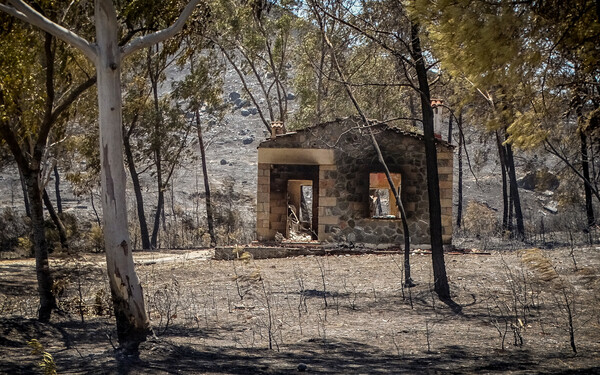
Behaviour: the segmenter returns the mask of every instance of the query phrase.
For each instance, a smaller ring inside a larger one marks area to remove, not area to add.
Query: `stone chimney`
[[[443,100],[439,99],[431,99],[431,105],[433,110],[434,120],[434,133],[436,137],[441,139],[441,135],[440,135],[443,118]]]
[[[282,121],[272,121],[271,124],[271,139],[275,139],[277,135],[282,135],[286,133],[286,130]]]

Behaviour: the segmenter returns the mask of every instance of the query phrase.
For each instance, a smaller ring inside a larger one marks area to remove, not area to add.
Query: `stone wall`
[[[257,240],[261,241],[272,240],[276,232],[270,228],[270,164],[262,163],[258,163],[257,200],[256,213],[257,211]]]
[[[402,223],[399,218],[388,219],[370,218],[369,174],[383,171],[367,134],[357,128],[353,118],[342,121],[319,125],[294,134],[289,134],[260,144],[260,148],[325,148],[334,149],[334,164],[318,165],[318,179],[315,175],[313,190],[318,204],[318,218],[312,223],[318,230],[319,240],[325,241],[380,244],[403,243]],[[373,128],[390,172],[402,175],[401,198],[406,212],[412,244],[429,244],[429,215],[424,144],[420,135],[394,130],[381,125]],[[257,227],[258,239],[272,239],[276,230],[285,234],[286,208],[286,179],[307,179],[307,166],[271,165],[268,173],[263,165],[259,163],[259,191],[257,201]],[[452,171],[453,149],[444,142],[438,142],[438,166],[442,212],[443,238],[445,244],[451,243],[452,233]],[[269,189],[268,208],[263,194]],[[262,220],[267,217],[268,210],[270,227]],[[270,185],[265,186],[268,178]]]

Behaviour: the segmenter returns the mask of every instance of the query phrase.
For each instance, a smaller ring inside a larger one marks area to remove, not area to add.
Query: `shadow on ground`
[[[560,363],[561,353],[545,353],[542,358],[526,349],[517,349],[504,351],[482,348],[476,352],[461,345],[446,346],[433,353],[424,352],[410,355],[385,353],[376,347],[348,339],[332,341],[319,339],[306,339],[291,345],[281,346],[279,351],[262,348],[237,348],[229,346],[208,346],[201,344],[203,339],[218,338],[220,331],[188,328],[175,326],[166,331],[164,335],[142,344],[140,358],[116,360],[114,351],[111,345],[111,326],[107,321],[99,319],[85,323],[69,320],[52,324],[42,324],[36,321],[17,318],[0,319],[0,355],[1,361],[0,372],[8,374],[39,374],[41,370],[35,366],[39,359],[29,353],[26,343],[30,338],[37,338],[54,357],[60,374],[284,374],[297,373],[299,364],[306,364],[308,373],[333,374],[425,374],[537,373],[554,374],[600,374],[600,366],[570,371],[555,364]]]

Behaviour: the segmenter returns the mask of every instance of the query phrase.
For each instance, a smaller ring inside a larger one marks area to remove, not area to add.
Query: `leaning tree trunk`
[[[62,205],[62,199],[60,191],[60,177],[57,165],[54,165],[53,169],[55,180],[55,190],[56,200],[57,210],[58,214],[62,214],[63,210]]]
[[[457,157],[458,161],[458,180],[457,203],[456,226],[460,229],[462,225],[463,198],[463,166],[462,157],[463,139],[462,134],[459,136],[458,153]],[[459,114],[458,125],[459,130],[462,132],[462,110]]]
[[[19,167],[19,172],[20,182],[23,194],[24,203],[26,215],[27,217],[31,217],[31,213],[29,197],[26,183],[25,178],[20,168]]]
[[[514,213],[517,225],[516,232],[516,238],[521,241],[525,239],[525,234],[524,223],[519,194],[518,188],[512,148],[510,144],[507,144],[505,148],[506,150],[506,156],[508,176],[510,190],[510,194],[514,209]]]
[[[419,26],[416,22],[411,25],[411,39],[412,49],[411,53],[414,61],[419,85],[421,106],[423,117],[424,141],[425,145],[429,209],[430,236],[432,255],[432,262],[434,278],[434,289],[441,299],[445,299],[450,298],[450,292],[447,278],[444,258],[442,234],[441,209],[438,172],[437,153],[435,141],[433,118],[433,111],[431,105],[431,101],[426,67],[422,53],[419,36]]]
[[[98,55],[95,62],[98,78],[98,100],[99,110],[101,174],[103,218],[107,268],[117,326],[118,341],[125,352],[137,353],[139,345],[146,337],[149,332],[149,321],[145,310],[142,287],[135,272],[128,230],[125,180],[126,180],[123,158],[121,83],[120,79],[121,59],[121,51],[118,44],[118,24],[115,9],[109,0],[96,0],[95,5],[95,18]]]
[[[203,179],[205,191],[205,198],[207,219],[207,223],[210,237],[211,241],[210,245],[211,247],[216,246],[216,237],[214,229],[214,223],[212,206],[210,188],[207,168],[205,148],[203,138],[200,120],[199,110],[197,108],[195,112],[197,127],[197,131],[201,156],[202,169],[203,173]]]
[[[593,208],[592,197],[592,192],[589,184],[590,178],[589,163],[588,154],[587,139],[586,135],[582,132],[580,132],[581,154],[582,173],[584,178],[584,184],[585,202],[587,221],[587,226],[590,227],[595,224],[595,217]]]
[[[38,319],[42,322],[49,322],[52,310],[56,307],[56,301],[52,290],[53,284],[53,279],[49,268],[47,240],[45,234],[43,211],[42,192],[40,186],[40,179],[39,172],[34,170],[30,170],[23,172],[27,187],[28,198],[31,205],[31,220],[33,236],[33,245],[36,264],[36,271],[38,287],[38,291],[40,298],[40,307],[38,313]]]
[[[509,231],[509,212],[510,204],[509,206],[508,188],[506,166],[506,161],[505,150],[497,130],[495,133],[501,170],[502,184],[503,211],[502,222],[502,231]]]
[[[321,19],[316,11],[315,13],[320,25],[323,38],[329,48],[332,52],[331,55],[334,66],[340,78],[344,85],[346,91],[353,104],[363,121],[366,128],[372,144],[376,152],[379,161],[383,168],[389,185],[395,197],[397,207],[401,214],[403,229],[404,242],[405,246],[404,253],[404,265],[405,285],[411,287],[415,285],[411,277],[410,258],[410,237],[406,214],[402,202],[392,178],[376,138],[372,130],[369,126],[369,122],[364,112],[361,108],[356,99],[348,82],[345,77],[333,50],[333,46],[326,33]]]
[[[404,282],[405,286],[410,287],[416,286],[411,276],[410,257],[410,236],[406,213],[401,198],[398,193],[398,190],[394,183],[390,172],[379,145],[379,143],[375,137],[371,128],[365,123],[368,128],[368,132],[373,146],[376,152],[378,159],[384,170],[388,183],[396,201],[396,205],[401,215],[401,219],[403,228],[404,242],[405,247],[404,250],[404,272],[405,280]],[[363,120],[367,120],[362,111],[361,112]],[[350,88],[347,87],[348,92],[351,93]],[[359,108],[358,104],[355,105]]]
[[[129,139],[129,135],[126,135],[124,139],[124,148],[128,167],[132,181],[134,192],[136,199],[136,206],[139,224],[140,224],[140,232],[142,247],[145,251],[151,249],[151,245],[145,213],[142,192],[138,174],[135,166],[135,162],[131,148],[131,145]]]
[[[69,248],[67,235],[66,230],[58,214],[54,208],[50,199],[50,198],[45,189],[43,189],[42,198],[48,212],[52,220],[56,227],[59,234],[59,238],[61,245],[64,250]]]

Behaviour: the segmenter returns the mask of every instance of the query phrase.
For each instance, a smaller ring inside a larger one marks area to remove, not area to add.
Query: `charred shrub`
[[[464,218],[464,228],[467,233],[478,238],[485,238],[498,234],[499,222],[495,210],[494,210],[486,204],[474,201],[470,201],[467,206]]]
[[[29,235],[31,227],[29,218],[23,214],[17,212],[11,208],[5,208],[0,215],[0,239],[0,257],[23,257],[32,255],[31,242],[29,238]]]

